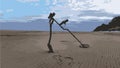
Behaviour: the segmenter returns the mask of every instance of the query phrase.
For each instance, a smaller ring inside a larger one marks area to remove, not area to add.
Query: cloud
[[[69,6],[74,10],[84,10],[92,7],[95,6],[91,4],[92,0],[69,0],[68,3]]]
[[[2,9],[1,11],[0,9],[0,13],[3,13]]]
[[[48,15],[34,15],[30,16],[18,17],[10,20],[15,21],[19,21],[24,22],[33,21],[39,19],[46,19]],[[48,19],[47,18],[47,20],[48,20]]]
[[[42,16],[41,15],[37,15],[35,16],[27,16],[23,17],[23,19],[28,20],[30,20],[41,19]]]
[[[103,9],[107,12],[115,13],[116,14],[120,14],[120,8],[117,6],[120,6],[119,2],[120,4],[120,0],[95,0],[91,3],[97,7],[92,8],[95,9]]]
[[[7,13],[12,12],[15,10],[13,9],[6,9],[6,11]]]
[[[119,15],[120,15],[120,14],[116,14],[107,12],[103,10],[83,10],[85,11],[80,11],[82,12],[78,15],[81,16],[98,16],[99,17],[104,16],[113,17]]]
[[[0,17],[4,16],[2,15],[4,14],[0,13]]]
[[[95,20],[100,19],[112,19],[114,17],[109,17],[103,16],[99,17],[95,16],[81,16],[80,18],[85,20],[88,19],[97,19]]]
[[[62,19],[66,19],[67,18],[71,20],[72,21],[80,21],[88,19],[111,19],[115,16],[117,16],[117,14],[108,13],[102,10],[76,10],[78,11],[70,9],[70,7],[64,5],[64,7],[60,5],[56,5],[58,6],[55,6],[51,8],[53,12],[56,12],[56,17],[54,18]],[[61,9],[62,9],[62,10],[61,11]]]
[[[61,5],[62,5],[68,2],[68,0],[46,0],[46,5],[50,6]]]
[[[0,17],[4,16],[3,15],[3,11],[1,9],[0,11]]]
[[[118,6],[120,6],[119,4],[120,2],[120,0],[46,0],[46,2],[45,6],[42,7],[46,9],[42,10],[45,11],[49,13],[50,12],[56,12],[56,14],[55,18],[61,20],[61,19],[65,19],[67,18],[71,20],[72,21],[80,21],[86,19],[94,19],[92,18],[99,19],[110,19],[115,16],[120,15],[120,8]],[[36,6],[38,7],[42,5],[37,2],[42,2],[39,0],[16,0],[23,3],[30,2],[32,6]],[[41,16],[37,18],[47,18],[48,14],[41,14]],[[5,12],[13,12],[13,9],[9,9]],[[36,18],[34,15],[32,19],[36,19]],[[31,2],[35,2],[36,3],[31,3]],[[49,10],[46,10],[47,9]]]
[[[54,6],[50,6],[50,11],[55,12],[56,12],[57,16],[56,14],[56,18],[62,19],[65,18],[69,18],[70,20],[77,21],[83,20],[83,18],[86,19],[94,19],[92,18],[99,19],[110,19],[116,16],[120,15],[120,8],[117,6],[120,6],[119,4],[120,2],[119,0],[52,0],[53,1],[48,0],[49,2],[49,4],[54,4]],[[53,2],[55,1],[55,3]]]
[[[57,4],[57,0],[54,0],[53,3],[53,5],[56,5]]]
[[[39,2],[39,0],[18,0],[16,1],[24,3],[29,2]]]

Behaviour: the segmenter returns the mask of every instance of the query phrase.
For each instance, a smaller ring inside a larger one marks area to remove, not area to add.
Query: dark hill
[[[102,25],[97,27],[94,31],[120,31],[120,16],[113,18],[111,22],[108,23],[110,24],[102,24]]]

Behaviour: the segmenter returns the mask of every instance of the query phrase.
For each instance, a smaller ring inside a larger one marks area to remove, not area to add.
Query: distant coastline
[[[97,27],[94,31],[120,31],[120,16],[118,16],[114,18],[107,24],[102,24],[102,25]]]

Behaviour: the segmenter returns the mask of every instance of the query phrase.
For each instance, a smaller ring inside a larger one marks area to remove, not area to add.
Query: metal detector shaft
[[[78,42],[82,45],[83,48],[82,42],[73,34],[70,30],[63,27],[53,18],[53,19],[63,30],[67,30]]]

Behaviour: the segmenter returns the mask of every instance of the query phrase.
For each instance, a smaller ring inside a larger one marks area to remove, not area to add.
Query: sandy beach
[[[53,32],[52,42],[51,43],[54,50],[54,53],[47,53],[48,49],[47,45],[49,36],[49,32],[39,31],[0,31],[0,60],[1,68],[120,68],[120,32],[74,32],[74,35],[83,43],[88,44],[91,46],[88,48],[80,48],[79,46],[80,44],[67,32]]]

